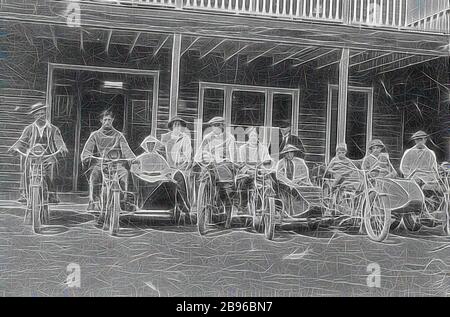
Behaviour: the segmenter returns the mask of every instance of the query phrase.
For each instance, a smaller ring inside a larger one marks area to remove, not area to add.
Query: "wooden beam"
[[[226,62],[228,61],[235,56],[244,51],[253,44],[246,44],[242,45],[240,41],[239,44],[236,49],[232,50],[225,50],[224,57],[224,61]]]
[[[160,40],[153,54],[153,57],[156,57],[159,52],[163,47],[168,40],[171,36],[172,35],[168,35],[164,37],[160,39]]]
[[[204,47],[201,49],[201,53],[200,58],[201,59],[205,58],[207,56],[215,50],[221,45],[227,41],[227,39],[223,39],[218,42],[215,40],[214,40],[209,43]]]
[[[105,50],[105,51],[108,55],[109,52],[109,50],[112,34],[113,30],[111,28],[108,32],[106,45]]]
[[[365,60],[363,60],[359,62],[350,64],[349,67],[352,68],[356,66],[371,62],[381,58],[386,57],[390,55],[392,55],[395,53],[389,52],[387,53],[383,53],[378,55],[378,53],[377,52],[376,56]]]
[[[141,34],[141,32],[137,32],[132,44],[128,53],[128,55],[129,57],[132,53],[137,43],[137,41],[138,41]]]
[[[394,71],[408,67],[431,61],[437,59],[441,58],[444,56],[440,56],[438,57],[428,57],[426,58],[422,57],[421,60],[413,63],[409,63],[406,65],[382,71],[383,72],[377,72],[377,75],[388,73]]]
[[[335,64],[339,64],[340,63],[340,59],[337,60],[332,62],[326,63],[328,64],[321,65],[316,68],[317,70],[325,68],[331,66]],[[359,52],[354,54],[350,56],[350,61],[354,58],[359,56],[365,53],[368,53],[365,51],[361,52]]]
[[[394,64],[401,61],[413,58],[414,58],[418,57],[414,55],[409,55],[402,58],[391,61],[380,65],[377,65],[366,68],[360,69],[358,71],[359,73],[369,71],[377,68],[381,68],[389,65]]]
[[[202,37],[196,37],[188,46],[187,48],[182,51],[181,56],[182,56],[194,46],[201,38]]]
[[[182,34],[173,34],[172,57],[171,70],[170,93],[170,97],[169,114],[170,118],[177,115],[178,109],[177,110],[179,90],[180,70],[181,49],[182,43]]]
[[[267,49],[263,52],[261,53],[249,54],[247,57],[247,64],[249,64],[256,60],[257,59],[267,54],[272,51],[278,47],[279,47],[278,43],[277,45],[271,47]]]
[[[292,65],[293,67],[297,67],[302,65],[313,61],[317,59],[325,56],[334,52],[338,50],[339,49],[334,49],[323,53],[316,56],[314,56],[308,59],[303,61],[300,63]]]
[[[339,66],[339,84],[338,107],[338,119],[337,144],[346,143],[346,125],[347,111],[348,89],[349,58],[349,49],[347,48],[342,49],[342,54]]]
[[[285,54],[280,57],[281,56],[274,56],[274,61],[272,65],[273,66],[275,66],[283,62],[296,56],[312,50],[315,49],[312,47],[307,47],[301,50],[300,51],[296,50],[292,53]]]

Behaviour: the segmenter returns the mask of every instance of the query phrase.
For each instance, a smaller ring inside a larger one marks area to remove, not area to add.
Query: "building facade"
[[[90,133],[99,127],[98,114],[109,107],[116,113],[115,127],[124,132],[133,150],[138,152],[140,142],[149,134],[159,136],[167,131],[166,122],[175,115],[183,116],[193,134],[193,145],[197,144],[202,122],[222,114],[232,127],[260,126],[278,128],[290,127],[303,141],[309,168],[329,162],[337,143],[347,142],[350,158],[360,159],[365,155],[367,142],[374,137],[384,141],[396,168],[413,132],[423,128],[430,134],[439,161],[450,160],[449,70],[450,34],[448,1],[437,1],[435,6],[421,8],[426,1],[406,0],[218,0],[76,1],[31,0],[23,2],[4,0],[0,5],[1,90],[0,95],[0,196],[14,200],[20,186],[20,160],[6,150],[20,136],[22,129],[33,120],[26,114],[31,104],[45,100],[50,104],[48,118],[61,129],[69,150],[68,158],[60,167],[58,183],[61,190],[71,192],[85,191],[87,184],[78,156]]]

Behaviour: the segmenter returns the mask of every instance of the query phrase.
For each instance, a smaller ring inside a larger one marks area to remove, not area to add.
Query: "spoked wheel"
[[[334,208],[335,207],[333,201],[333,194],[331,186],[329,183],[325,182],[322,187],[322,200],[324,207],[328,210],[332,211]]]
[[[40,188],[39,186],[32,186],[31,191],[31,212],[32,222],[33,232],[35,233],[39,233],[41,228],[42,222],[42,209],[44,208],[41,195]]]
[[[230,207],[224,207],[225,209],[226,220],[225,223],[225,229],[229,229],[231,228],[232,216],[232,210],[233,210],[232,206],[228,206]]]
[[[250,214],[253,218],[252,223],[252,227],[254,231],[258,233],[262,233],[263,231],[262,216],[257,214],[257,202],[258,204],[257,198],[257,194],[253,191],[251,191],[249,195],[248,204],[248,209]]]
[[[119,233],[120,227],[119,223],[120,219],[120,210],[121,212],[120,203],[120,191],[115,190],[117,191],[113,191],[112,199],[113,199],[109,213],[109,233],[112,235],[116,235]]]
[[[446,236],[450,236],[450,195],[448,194],[445,195],[444,212],[444,223],[443,227],[444,233]]]
[[[275,231],[275,200],[273,197],[270,197],[266,198],[266,206],[268,210],[264,213],[263,218],[264,236],[265,234],[266,239],[271,240],[273,240]]]
[[[377,242],[382,242],[388,237],[391,221],[391,211],[386,206],[385,201],[382,196],[383,195],[375,191],[371,191],[368,195],[368,200],[366,203],[364,217],[364,222],[367,233],[370,239]]]
[[[197,225],[198,231],[200,235],[206,235],[206,229],[210,222],[211,212],[210,214],[211,207],[210,209],[211,188],[206,182],[202,182],[199,187],[197,205]]]

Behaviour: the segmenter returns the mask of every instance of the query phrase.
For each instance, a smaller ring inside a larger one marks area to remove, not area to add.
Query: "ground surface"
[[[23,224],[24,210],[17,204],[2,202],[0,206],[0,295],[7,296],[234,296],[444,296],[450,295],[450,238],[441,236],[441,228],[410,234],[402,231],[396,232],[383,244],[371,242],[366,237],[331,229],[312,232],[302,227],[292,227],[285,230],[278,230],[274,242],[270,241],[246,228],[235,228],[231,230],[214,229],[205,237],[200,237],[194,227],[153,226],[137,223],[125,224],[120,233],[120,237],[112,237],[95,227],[93,216],[75,211],[84,206],[62,205],[52,212],[51,225],[38,235],[33,234],[30,227]],[[68,288],[65,282],[68,275],[67,266],[71,263],[79,263],[81,271],[81,288]],[[367,286],[368,266],[372,263],[378,263],[381,269],[381,288],[371,288]]]

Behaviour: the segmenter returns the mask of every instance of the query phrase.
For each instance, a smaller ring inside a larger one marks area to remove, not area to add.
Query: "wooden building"
[[[79,154],[90,132],[99,127],[98,113],[105,108],[113,108],[117,116],[115,127],[124,132],[134,151],[147,134],[165,134],[167,120],[178,113],[189,122],[189,128],[194,132],[196,119],[203,123],[216,115],[224,115],[230,125],[241,126],[290,127],[304,141],[309,166],[329,162],[337,143],[347,142],[351,158],[363,158],[369,139],[380,138],[385,142],[396,168],[413,132],[424,128],[432,135],[433,147],[441,161],[450,159],[449,126],[449,96],[450,8],[448,1],[430,1],[390,0],[169,0],[100,1],[3,0],[0,4],[1,50],[0,73],[0,198],[13,199],[17,197],[20,177],[20,160],[6,151],[32,119],[26,114],[31,104],[46,99],[51,106],[48,114],[51,121],[60,128],[70,152],[60,171],[58,182],[61,190],[73,192],[86,190],[86,181],[81,169]]]

